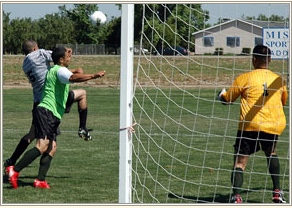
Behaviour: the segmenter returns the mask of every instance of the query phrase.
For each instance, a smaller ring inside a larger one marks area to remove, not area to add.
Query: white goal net
[[[240,97],[231,105],[222,105],[217,99],[218,92],[223,88],[228,89],[238,75],[253,70],[251,55],[254,46],[263,42],[263,28],[280,28],[289,29],[289,23],[287,19],[273,21],[269,18],[272,13],[266,15],[268,19],[260,20],[256,17],[250,18],[236,18],[228,17],[228,13],[217,17],[218,24],[208,24],[209,14],[198,4],[146,4],[141,7],[142,22],[140,46],[141,48],[139,56],[135,58],[137,64],[134,67],[133,123],[138,123],[132,136],[132,203],[229,203],[232,194],[231,175],[234,157],[234,145],[238,128],[240,111]],[[241,193],[244,202],[251,203],[272,203],[272,190],[273,186],[267,165],[267,160],[262,150],[251,155],[243,175],[244,178]],[[286,128],[279,138],[276,151],[280,162],[280,184],[288,203],[289,201],[289,166],[290,162],[289,123],[289,101],[284,108],[287,122]],[[289,60],[283,53],[281,58],[272,60],[269,69],[282,77],[287,83],[287,89],[289,95]]]

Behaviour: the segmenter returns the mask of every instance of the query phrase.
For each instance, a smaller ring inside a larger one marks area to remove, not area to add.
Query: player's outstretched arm
[[[76,69],[72,69],[68,70],[70,71],[74,74],[78,73],[82,74],[83,73],[83,69],[82,68],[78,68]]]
[[[93,79],[95,79],[103,77],[106,73],[106,71],[102,71],[92,74],[83,74],[78,73],[72,74],[70,78],[69,79],[70,82],[83,82]]]

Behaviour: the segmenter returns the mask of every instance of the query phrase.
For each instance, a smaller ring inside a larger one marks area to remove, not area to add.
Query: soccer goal
[[[122,22],[127,20],[129,24],[122,24],[121,74],[120,127],[120,203],[229,203],[232,194],[231,175],[234,157],[234,145],[238,128],[240,111],[240,98],[231,105],[223,105],[217,98],[218,92],[223,88],[228,89],[238,75],[253,70],[251,53],[254,45],[264,43],[263,30],[275,28],[289,29],[289,21],[258,20],[254,18],[244,19],[236,19],[228,18],[228,13],[217,17],[218,24],[211,25],[206,22],[210,17],[209,13],[204,11],[199,4],[145,4],[140,7],[141,19],[140,51],[138,56],[133,57],[133,35],[134,23],[131,19],[134,12],[134,5],[122,5]],[[247,203],[272,203],[272,185],[271,177],[267,168],[267,161],[263,152],[259,151],[249,157],[247,167],[243,174],[244,180],[241,190],[243,201]],[[280,177],[281,187],[288,203],[290,194],[289,167],[290,162],[289,123],[289,101],[284,108],[287,124],[286,128],[278,140],[277,151],[281,166]],[[286,82],[289,94],[289,57],[287,51],[283,50],[269,65],[269,69],[282,77]]]

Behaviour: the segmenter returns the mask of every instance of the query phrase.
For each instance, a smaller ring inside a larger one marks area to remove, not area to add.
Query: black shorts
[[[73,91],[69,91],[68,98],[66,104],[66,106],[65,113],[69,113],[72,106],[74,102],[74,96],[75,96]],[[33,113],[36,107],[38,106],[39,102],[34,102],[33,105],[32,113],[32,117],[33,117]],[[33,125],[34,121],[32,118],[32,123]]]
[[[278,135],[271,134],[263,132],[246,131],[242,131],[238,130],[237,135],[236,141],[234,147],[235,152],[236,154],[249,155],[259,151],[261,149],[264,151],[268,148],[274,147],[275,146],[278,139]],[[261,148],[260,147],[261,144]]]
[[[35,108],[33,116],[34,123],[35,129],[35,138],[37,138],[38,139],[47,137],[48,139],[52,141],[56,141],[56,137],[59,133],[59,128],[60,120],[56,117],[53,114],[53,113],[45,108],[39,106]]]

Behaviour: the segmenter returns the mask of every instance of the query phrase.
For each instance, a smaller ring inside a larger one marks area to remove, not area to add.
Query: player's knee
[[[82,89],[77,89],[79,90],[73,90],[74,95],[74,99],[75,101],[79,101],[85,99],[86,99],[86,90]]]
[[[87,94],[86,90],[82,89],[81,88],[81,93],[82,97],[85,97],[85,99],[87,95],[86,92]]]
[[[49,140],[45,139],[38,139],[36,143],[36,148],[38,148],[41,154],[42,154],[48,150],[49,146]]]
[[[242,159],[238,159],[235,164],[234,167],[235,168],[240,168],[244,171],[246,167],[247,163],[247,158],[240,158]]]
[[[237,163],[235,166],[235,170],[236,168],[241,169],[243,170],[241,171],[244,171],[246,167],[246,165],[241,163]]]
[[[52,158],[55,154],[57,150],[57,146],[55,141],[54,143],[53,141],[52,148],[49,154],[50,154],[50,155]]]

